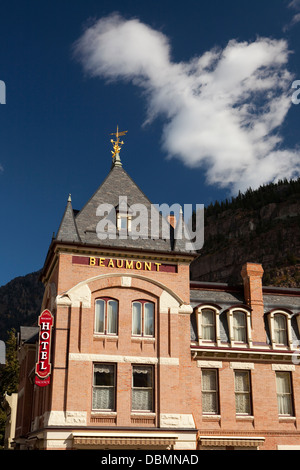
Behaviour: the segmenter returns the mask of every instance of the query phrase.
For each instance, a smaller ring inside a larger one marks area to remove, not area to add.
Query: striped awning
[[[224,436],[201,437],[201,435],[198,439],[198,443],[202,446],[211,447],[218,447],[220,446],[225,447],[258,447],[264,445],[265,438],[261,437],[228,437]]]
[[[102,436],[97,437],[93,436],[73,436],[73,443],[74,447],[96,446],[101,447],[158,447],[168,449],[175,445],[176,438],[165,438],[152,436],[146,437],[142,437],[134,436],[136,437],[113,436],[108,437]]]

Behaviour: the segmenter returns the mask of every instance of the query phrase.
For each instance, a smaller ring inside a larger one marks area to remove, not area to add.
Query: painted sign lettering
[[[142,261],[129,259],[111,258],[99,257],[95,257],[73,256],[72,260],[73,264],[85,265],[95,267],[100,267],[121,269],[143,271],[164,272],[173,273],[177,273],[177,265],[173,264],[169,264],[156,262],[148,260],[146,261]]]

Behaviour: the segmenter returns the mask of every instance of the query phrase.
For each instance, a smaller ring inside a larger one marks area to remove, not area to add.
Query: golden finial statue
[[[125,143],[122,141],[120,141],[119,137],[125,135],[129,131],[125,131],[119,132],[118,127],[117,125],[117,131],[118,132],[109,134],[112,135],[116,136],[116,140],[115,142],[112,138],[111,141],[112,145],[113,143],[113,147],[114,151],[110,151],[112,152],[112,158],[113,158],[120,152],[121,148],[121,146]]]

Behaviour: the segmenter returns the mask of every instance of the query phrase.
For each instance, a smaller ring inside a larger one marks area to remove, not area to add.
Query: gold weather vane
[[[117,125],[117,131],[118,132],[109,134],[112,135],[116,136],[116,140],[115,142],[112,138],[111,141],[112,145],[113,143],[113,147],[114,151],[110,151],[112,152],[112,158],[113,158],[120,152],[121,148],[121,146],[125,143],[122,141],[120,141],[119,137],[122,136],[127,135],[125,134],[129,131],[125,131],[119,132],[118,127]]]

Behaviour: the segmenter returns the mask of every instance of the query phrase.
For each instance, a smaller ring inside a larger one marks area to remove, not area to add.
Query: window
[[[247,309],[242,307],[235,307],[227,310],[227,316],[229,331],[230,341],[231,347],[237,346],[240,347],[252,347],[253,343],[252,342],[251,319],[251,311]]]
[[[279,314],[275,314],[274,317],[274,337],[275,343],[280,344],[287,345],[287,326],[286,319],[285,315]]]
[[[215,343],[215,345],[221,345],[220,334],[219,307],[210,305],[202,305],[197,307],[196,312],[197,329],[198,339],[200,345],[208,343]]]
[[[129,220],[127,215],[122,215],[122,217],[119,213],[117,216],[117,227],[119,231],[124,232],[130,231],[129,228]]]
[[[150,302],[139,300],[141,301],[136,301],[132,303],[132,335],[139,336],[143,336],[154,337],[154,303]]]
[[[218,374],[217,370],[213,369],[202,369],[202,410],[203,414],[219,414],[218,386]]]
[[[96,333],[109,334],[117,334],[118,314],[118,301],[112,299],[106,298],[101,299],[97,299],[95,303],[95,323],[94,330]]]
[[[202,312],[202,339],[205,340],[213,341],[213,343],[216,339],[216,332],[215,317],[215,313],[213,310],[209,309],[203,309]]]
[[[268,320],[269,324],[270,338],[272,345],[273,349],[284,348],[282,347],[291,349],[293,348],[292,327],[292,317],[291,312],[287,311],[282,311],[274,310],[268,313]]]
[[[251,408],[252,410],[251,401],[251,394],[250,371],[235,371],[235,390],[236,412],[238,414],[244,414],[251,415]]]
[[[277,395],[278,407],[278,411],[279,415],[283,415],[292,416],[294,415],[293,408],[293,400],[292,391],[291,376],[290,372],[277,372],[276,375]]]
[[[146,411],[150,412],[153,411],[153,366],[133,366],[132,373],[132,411]]]
[[[131,209],[128,205],[127,203],[127,199],[125,196],[125,199],[121,199],[119,205],[115,208],[117,217],[116,219],[117,225],[117,230],[122,234],[127,235],[127,233],[131,231],[131,227],[132,215],[133,213]]]
[[[115,411],[115,365],[101,364],[95,364],[94,367],[93,390],[93,403],[92,405],[93,409]]]
[[[244,312],[240,311],[235,311],[233,314],[233,337],[234,341],[242,342],[246,342],[247,340],[247,334],[246,319],[246,315]]]

